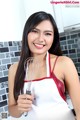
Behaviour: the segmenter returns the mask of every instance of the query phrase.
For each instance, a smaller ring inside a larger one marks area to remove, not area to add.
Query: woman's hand
[[[18,108],[18,109],[20,112],[21,113],[27,112],[31,110],[32,106],[32,102],[34,98],[32,95],[24,94],[22,94],[18,96],[17,104]]]

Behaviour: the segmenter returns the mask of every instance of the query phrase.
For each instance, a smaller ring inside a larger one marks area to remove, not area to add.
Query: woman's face
[[[45,20],[43,21],[39,24],[33,29],[29,32],[28,37],[28,42],[29,48],[30,50],[33,55],[38,54],[42,54],[47,52],[50,48],[53,42],[54,34],[53,26],[52,25],[50,21],[49,20]]]

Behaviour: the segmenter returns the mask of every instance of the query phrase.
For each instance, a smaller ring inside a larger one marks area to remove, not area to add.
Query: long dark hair
[[[50,49],[49,48],[49,53],[54,54],[59,56],[63,54],[62,53],[60,47],[59,34],[57,26],[54,19],[51,14],[41,11],[39,12],[37,12],[31,15],[26,22],[24,27],[22,39],[22,47],[21,52],[20,59],[17,70],[15,77],[14,88],[14,97],[16,101],[20,92],[21,91],[22,91],[24,84],[25,71],[24,70],[24,62],[27,58],[31,56],[31,53],[29,48],[28,43],[27,37],[29,32],[41,22],[45,20],[49,20],[51,23],[53,27],[54,31],[54,38],[53,43]]]

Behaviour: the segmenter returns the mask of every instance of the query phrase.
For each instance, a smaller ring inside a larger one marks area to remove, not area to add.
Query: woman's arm
[[[76,113],[76,116],[77,120],[80,120],[80,83],[77,71],[73,62],[70,58],[66,57],[64,57],[64,64],[63,62],[64,70],[64,77],[67,88],[72,102],[74,109]]]
[[[11,67],[9,69],[8,80],[9,94],[9,98],[8,102],[9,112],[11,116],[15,117],[19,117],[23,114],[22,113],[29,111],[31,109],[32,99],[33,101],[33,96],[31,95],[25,95],[27,94],[20,95],[19,94],[18,99],[19,100],[15,101],[13,93],[14,85],[14,80],[17,68],[18,64],[18,63],[11,65]]]

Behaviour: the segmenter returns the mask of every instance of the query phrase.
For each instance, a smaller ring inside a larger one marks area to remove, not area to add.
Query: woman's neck
[[[46,59],[47,51],[46,53],[40,54],[35,54],[31,56],[34,57],[36,60],[41,61],[47,60]]]

